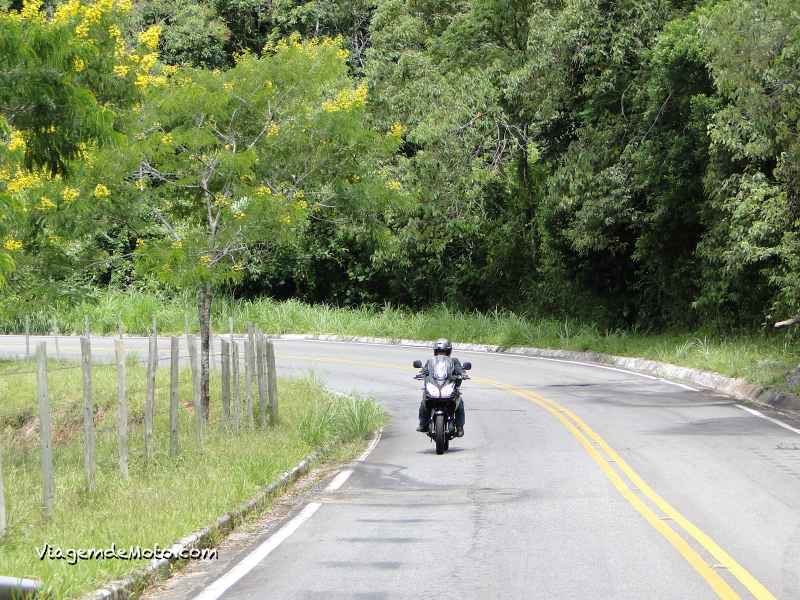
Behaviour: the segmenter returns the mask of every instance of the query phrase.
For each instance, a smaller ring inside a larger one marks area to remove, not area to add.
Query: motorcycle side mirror
[[[422,368],[422,361],[420,360],[416,360],[414,361],[413,362],[413,367],[418,368]]]
[[[472,364],[471,366],[471,362],[467,361],[463,363],[462,366],[464,370],[471,370]]]

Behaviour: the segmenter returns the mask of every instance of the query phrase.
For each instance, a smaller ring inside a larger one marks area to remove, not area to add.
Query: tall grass
[[[115,428],[115,373],[112,367],[97,366],[94,377],[97,431],[97,491],[86,491],[83,472],[80,371],[65,363],[52,363],[49,380],[53,408],[56,494],[54,516],[48,520],[42,515],[38,436],[35,415],[35,379],[26,372],[29,363],[0,362],[0,431],[9,518],[9,532],[0,541],[0,571],[4,575],[24,576],[44,580],[53,598],[72,598],[141,566],[142,562],[90,560],[68,565],[66,561],[39,560],[36,550],[46,544],[64,549],[139,545],[164,547],[238,505],[314,449],[324,446],[337,448],[340,456],[354,453],[368,435],[383,423],[383,411],[368,399],[350,399],[327,394],[314,379],[279,380],[281,420],[278,426],[263,430],[246,427],[237,435],[219,426],[219,401],[212,402],[212,416],[202,447],[195,443],[188,368],[180,379],[181,405],[179,411],[180,455],[169,457],[168,369],[160,369],[157,381],[156,449],[152,462],[144,464],[142,426],[145,371],[133,361],[128,366],[130,413],[130,481],[122,481],[118,474]],[[213,398],[218,398],[219,377],[213,377]]]
[[[765,331],[725,335],[699,331],[681,331],[653,334],[638,331],[602,330],[596,324],[567,319],[532,319],[509,311],[463,312],[438,305],[422,311],[411,311],[387,305],[380,307],[338,308],[323,304],[311,305],[292,300],[280,302],[269,299],[235,300],[220,296],[213,305],[212,328],[218,332],[227,332],[230,318],[241,332],[250,321],[268,333],[307,333],[421,339],[432,339],[445,336],[457,341],[509,346],[528,346],[598,352],[655,359],[691,367],[706,369],[764,384],[779,383],[787,371],[800,364],[800,346],[794,333]],[[155,314],[162,332],[181,333],[187,321],[192,332],[198,331],[194,298],[188,295],[165,297],[133,291],[128,293],[110,291],[84,304],[30,310],[26,307],[17,307],[16,312],[0,315],[0,332],[17,333],[23,330],[26,317],[30,318],[34,330],[41,333],[51,332],[55,326],[62,332],[76,333],[83,330],[85,315],[89,318],[96,333],[114,333],[121,321],[126,331],[135,334],[146,334]]]

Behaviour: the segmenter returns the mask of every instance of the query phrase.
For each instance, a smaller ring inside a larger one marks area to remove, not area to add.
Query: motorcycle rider
[[[452,350],[452,344],[448,339],[440,338],[434,344],[433,348],[434,356],[443,355],[450,357],[453,362],[453,373],[455,377],[455,384],[456,390],[460,389],[461,379],[466,374],[459,359],[451,356]],[[415,431],[426,433],[428,431],[429,421],[429,412],[426,406],[426,395],[423,389],[422,399],[419,408],[419,425]],[[456,437],[463,437],[464,433],[465,415],[463,397],[458,405],[455,415],[456,433]],[[422,370],[421,374],[427,376],[429,360]]]

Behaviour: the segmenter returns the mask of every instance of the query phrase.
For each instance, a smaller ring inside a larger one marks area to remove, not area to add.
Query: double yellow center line
[[[699,553],[674,529],[666,523],[665,519],[671,520],[715,559],[718,566],[728,570],[757,600],[776,600],[775,596],[747,570],[737,562],[711,538],[685,517],[650,487],[599,434],[573,412],[557,403],[533,392],[492,380],[473,378],[477,382],[488,384],[526,399],[539,406],[555,417],[575,438],[597,464],[615,488],[636,511],[673,546],[710,586],[720,599],[731,600],[742,598]],[[659,516],[636,492],[651,501],[664,516]],[[633,486],[627,484],[621,475],[610,464],[615,464]]]
[[[727,600],[741,600],[741,597],[714,567],[726,569],[757,600],[778,600],[769,590],[713,540],[652,489],[601,436],[571,410],[534,392],[490,379],[472,377],[473,382],[489,385],[526,399],[547,411],[559,421],[574,437],[595,462],[623,498],[657,531],[671,544],[707,583],[720,599]],[[283,356],[291,359],[348,364],[407,370],[397,364],[359,361],[336,358],[321,358],[305,356]],[[667,524],[667,518],[715,559],[716,565],[712,566],[689,543],[678,531]],[[661,513],[661,517],[638,494],[648,499]],[[612,463],[616,465],[619,472],[612,467]]]

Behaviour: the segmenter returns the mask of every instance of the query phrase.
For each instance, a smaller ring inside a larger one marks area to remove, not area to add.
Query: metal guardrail
[[[34,598],[39,598],[39,591],[41,587],[41,582],[33,580],[11,577],[0,576],[0,600],[26,600]]]

